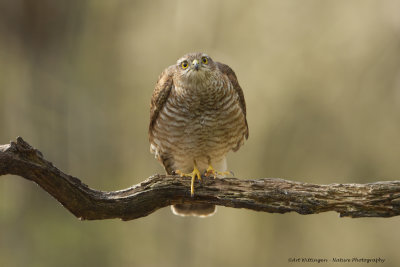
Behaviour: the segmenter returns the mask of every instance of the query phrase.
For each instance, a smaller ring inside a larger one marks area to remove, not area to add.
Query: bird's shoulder
[[[171,90],[173,87],[173,77],[176,70],[176,65],[171,65],[165,69],[159,76],[152,95],[150,106],[150,120],[149,133],[151,134],[154,123],[156,120],[160,111],[163,107],[170,94]]]
[[[215,62],[220,72],[228,77],[231,82],[234,81],[236,81],[237,83],[237,78],[235,73],[232,68],[225,64],[220,62]]]
[[[239,104],[241,108],[245,118],[246,129],[247,129],[245,136],[247,140],[249,134],[247,121],[246,116],[246,105],[243,91],[239,83],[235,73],[232,68],[225,64],[218,62],[216,62],[216,64],[221,73],[227,77],[232,85],[233,88],[236,92],[239,98]]]

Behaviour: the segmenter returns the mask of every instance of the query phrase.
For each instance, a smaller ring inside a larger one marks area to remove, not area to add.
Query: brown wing
[[[163,107],[170,93],[173,86],[173,73],[175,69],[174,64],[164,70],[159,77],[156,85],[152,95],[150,109],[150,115],[149,136],[150,142],[152,142],[153,134],[153,128],[156,121],[158,117],[160,111]]]
[[[242,109],[245,118],[246,128],[246,132],[245,136],[247,140],[248,138],[249,132],[246,115],[246,105],[243,92],[242,89],[239,84],[236,76],[234,72],[229,66],[219,62],[216,62],[217,65],[220,71],[228,77],[238,95],[239,95],[239,103]]]

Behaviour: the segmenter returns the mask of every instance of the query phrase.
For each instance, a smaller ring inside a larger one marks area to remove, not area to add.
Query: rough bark
[[[67,209],[77,217],[84,220],[95,220],[117,218],[124,220],[130,220],[146,216],[161,208],[177,203],[189,202],[210,203],[217,205],[236,208],[242,208],[273,213],[296,212],[300,214],[313,214],[329,211],[337,211],[341,216],[356,217],[392,217],[400,214],[400,181],[392,181],[363,184],[337,184],[321,185],[271,178],[244,180],[233,178],[216,179],[210,178],[204,178],[202,183],[195,183],[195,197],[190,197],[190,178],[175,176],[155,175],[132,187],[119,191],[105,192],[92,189],[75,177],[64,173],[58,169],[50,162],[44,159],[42,153],[32,147],[19,136],[16,142],[12,142],[8,145],[0,145],[0,175],[14,174],[35,182],[56,199]]]

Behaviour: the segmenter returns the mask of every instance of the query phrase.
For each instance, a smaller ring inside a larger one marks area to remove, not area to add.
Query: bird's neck
[[[175,89],[177,94],[182,96],[189,95],[199,95],[197,96],[205,95],[209,95],[214,93],[219,90],[220,90],[221,86],[220,83],[222,82],[218,82],[216,81],[221,81],[223,79],[218,79],[215,77],[202,77],[201,79],[197,79],[195,77],[191,78],[181,79],[175,83]]]

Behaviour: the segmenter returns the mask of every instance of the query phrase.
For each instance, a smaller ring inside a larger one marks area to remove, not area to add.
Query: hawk
[[[206,53],[189,53],[178,59],[176,64],[168,67],[162,72],[158,79],[151,99],[149,132],[150,150],[161,163],[168,174],[178,174],[191,177],[191,196],[194,196],[194,184],[196,177],[200,180],[202,175],[215,177],[227,175],[226,155],[230,150],[237,151],[248,137],[249,133],[246,115],[246,108],[244,95],[234,72],[229,66],[212,60]],[[187,204],[183,203],[171,206],[174,214],[185,216],[198,216],[202,217],[214,214],[216,209],[214,204]]]

